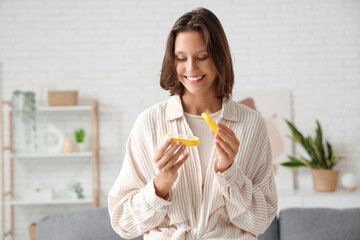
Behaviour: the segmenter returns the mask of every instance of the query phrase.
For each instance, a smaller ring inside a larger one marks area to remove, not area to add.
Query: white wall
[[[344,155],[345,159],[337,167],[344,172],[350,171],[360,175],[360,120],[360,2],[356,0],[316,0],[286,1],[282,0],[266,1],[246,0],[240,1],[159,1],[61,0],[46,1],[42,0],[1,0],[0,5],[0,57],[3,98],[9,100],[13,91],[17,89],[38,91],[42,85],[64,89],[79,89],[81,99],[95,98],[99,101],[100,119],[101,197],[101,205],[106,206],[106,195],[121,167],[127,137],[137,115],[146,108],[167,98],[168,94],[160,88],[158,79],[168,33],[175,20],[185,12],[199,6],[207,7],[215,13],[223,24],[233,53],[236,78],[235,90],[291,89],[293,94],[293,108],[295,124],[307,134],[313,134],[316,118],[322,123],[325,136],[334,146],[337,154]],[[31,214],[36,221],[49,207],[29,209],[22,207],[16,209],[16,215]],[[312,187],[308,168],[300,171],[300,188]],[[20,223],[19,216],[16,221],[18,237],[26,235],[28,219]],[[61,187],[64,183],[60,179],[57,184]],[[67,167],[72,171],[70,163]]]

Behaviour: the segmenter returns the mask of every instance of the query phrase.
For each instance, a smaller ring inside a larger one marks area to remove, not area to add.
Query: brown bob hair
[[[218,98],[227,97],[231,94],[234,83],[234,75],[231,55],[230,50],[226,36],[221,24],[217,17],[209,10],[205,8],[198,8],[194,10],[186,13],[177,20],[171,30],[168,39],[165,53],[162,65],[160,80],[160,86],[164,89],[170,91],[171,95],[177,94],[181,96],[184,92],[184,86],[179,82],[178,82],[176,70],[174,64],[175,59],[174,52],[174,45],[176,37],[179,32],[192,30],[200,32],[204,38],[208,54],[217,71],[217,76],[215,80],[216,88],[216,94]]]

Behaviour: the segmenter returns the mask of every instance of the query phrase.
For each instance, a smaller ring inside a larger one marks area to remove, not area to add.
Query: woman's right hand
[[[157,196],[164,198],[167,196],[172,185],[176,180],[178,176],[178,170],[183,164],[187,160],[189,153],[184,154],[179,160],[179,158],[185,150],[186,146],[181,144],[181,142],[176,142],[172,144],[173,140],[170,138],[159,148],[154,157],[154,161],[156,165],[160,172],[155,176],[154,181],[154,185]]]

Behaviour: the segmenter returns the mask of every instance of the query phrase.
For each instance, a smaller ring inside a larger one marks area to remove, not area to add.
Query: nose
[[[197,64],[195,59],[191,58],[190,57],[187,63],[186,69],[188,73],[190,73],[197,69]]]

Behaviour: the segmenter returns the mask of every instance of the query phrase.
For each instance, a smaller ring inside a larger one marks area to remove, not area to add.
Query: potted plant
[[[79,151],[85,151],[86,149],[86,147],[84,141],[85,136],[85,132],[81,127],[79,130],[75,130],[74,133],[78,148]]]
[[[82,199],[84,198],[84,194],[83,192],[84,190],[82,184],[78,181],[75,182],[68,185],[70,191],[71,190],[74,195],[73,195],[75,199]]]
[[[14,122],[14,129],[16,128],[16,124],[15,124],[20,117],[25,128],[24,131],[26,139],[26,143],[29,150],[37,150],[38,146],[37,145],[37,140],[36,117],[36,108],[35,93],[30,91],[24,92],[19,90],[15,90],[12,95],[12,110],[15,121]]]
[[[335,155],[331,144],[327,140],[324,144],[323,135],[321,125],[317,119],[316,121],[317,127],[315,131],[316,135],[314,139],[311,136],[305,137],[300,132],[295,126],[295,125],[286,119],[286,122],[290,129],[292,134],[292,139],[301,146],[305,149],[309,156],[307,158],[303,156],[295,157],[297,156],[289,156],[289,161],[280,164],[283,166],[295,169],[302,166],[306,166],[311,168],[311,170],[314,186],[314,191],[325,192],[334,191],[336,190],[339,173],[339,170],[333,170],[333,167],[337,164],[341,157]]]

